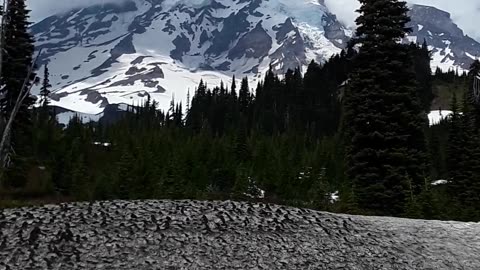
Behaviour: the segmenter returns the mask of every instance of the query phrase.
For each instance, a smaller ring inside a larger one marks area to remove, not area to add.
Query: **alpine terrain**
[[[40,67],[48,63],[54,92],[51,104],[73,111],[93,115],[102,113],[109,104],[139,104],[148,96],[158,101],[160,109],[168,109],[173,98],[178,102],[186,103],[188,91],[192,95],[201,79],[212,85],[230,82],[233,74],[239,77],[249,76],[252,82],[258,81],[270,66],[279,73],[299,67],[304,70],[311,60],[323,62],[346,47],[353,34],[351,30],[342,25],[328,9],[323,0],[252,0],[205,1],[197,5],[181,1],[172,5],[172,1],[154,0],[128,0],[113,4],[96,5],[48,17],[30,28],[36,39],[37,51],[42,50],[39,62]],[[454,24],[449,14],[436,8],[416,5],[411,10],[413,32],[403,41],[422,43],[425,39],[432,53],[432,68],[466,70],[480,52],[480,43],[467,36]]]

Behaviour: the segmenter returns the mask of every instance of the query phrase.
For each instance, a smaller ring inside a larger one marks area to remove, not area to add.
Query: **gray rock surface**
[[[480,269],[480,224],[469,223],[446,222],[340,215],[273,205],[231,202],[165,201],[116,201],[110,202],[64,204],[41,207],[4,210],[0,212],[0,269],[225,269],[473,269]]]

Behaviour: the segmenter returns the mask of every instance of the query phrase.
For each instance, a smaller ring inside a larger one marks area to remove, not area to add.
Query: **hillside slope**
[[[230,202],[166,201],[107,202],[64,204],[57,206],[3,210],[0,215],[0,269],[112,269],[347,269],[472,269],[480,269],[480,224],[452,222],[444,222],[373,217],[339,215],[272,205]]]

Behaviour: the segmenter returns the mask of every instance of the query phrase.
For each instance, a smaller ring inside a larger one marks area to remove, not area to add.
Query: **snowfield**
[[[273,205],[251,203],[182,201],[114,201],[108,202],[63,204],[40,207],[3,210],[0,214],[0,269],[225,269],[428,269],[480,269],[480,224],[472,223],[428,221],[393,218],[340,215]]]
[[[431,111],[428,115],[430,125],[434,125],[438,124],[442,121],[448,118],[453,112],[448,110],[433,110],[435,111]]]

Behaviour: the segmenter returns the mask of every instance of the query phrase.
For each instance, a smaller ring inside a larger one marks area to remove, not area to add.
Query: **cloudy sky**
[[[406,0],[412,3],[431,5],[447,11],[451,13],[454,20],[466,33],[480,41],[480,0]],[[65,11],[70,8],[89,5],[93,3],[120,2],[124,0],[27,0],[30,9],[32,9],[32,20],[37,21],[51,14]],[[353,26],[356,15],[355,11],[359,6],[357,0],[326,0],[327,5],[333,13],[337,14],[340,20],[350,26]],[[198,2],[204,0],[166,0],[170,2],[183,1],[189,1]],[[295,2],[300,0],[291,0]]]

